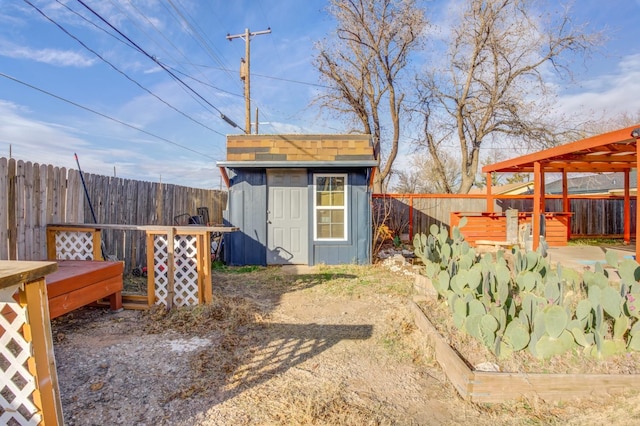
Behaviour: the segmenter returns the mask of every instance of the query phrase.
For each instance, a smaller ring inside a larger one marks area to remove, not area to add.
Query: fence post
[[[414,198],[412,194],[409,194],[409,241],[413,241],[413,200]]]
[[[52,341],[45,281],[44,276],[57,270],[57,263],[51,262],[0,261],[0,353],[9,365],[2,372],[1,390],[3,397],[0,418],[0,424],[26,424],[63,425],[63,418]]]

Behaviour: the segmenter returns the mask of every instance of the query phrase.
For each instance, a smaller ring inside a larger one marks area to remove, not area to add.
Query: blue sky
[[[238,1],[152,0],[81,0],[94,11],[195,90],[204,100],[186,90],[153,60],[123,43],[120,36],[77,0],[29,0],[53,21],[82,42],[85,47],[22,0],[0,0],[0,155],[31,161],[75,168],[74,152],[78,154],[83,171],[116,176],[208,188],[219,188],[220,180],[215,161],[225,159],[225,135],[241,132],[219,119],[222,112],[244,129],[244,98],[238,67],[245,48],[243,39],[227,40],[225,35],[272,28],[272,34],[256,36],[251,43],[251,64],[252,114],[259,108],[260,133],[340,133],[348,130],[342,123],[320,113],[310,102],[322,91],[317,73],[313,67],[314,44],[328,35],[334,24],[324,11],[327,2],[318,0],[242,0]],[[587,23],[592,30],[606,30],[607,44],[586,62],[578,60],[574,65],[576,83],[558,85],[558,109],[585,117],[607,117],[626,112],[634,114],[640,111],[640,32],[636,21],[640,15],[640,0],[580,0],[573,5],[575,20]],[[457,1],[424,1],[435,24],[444,26]],[[98,115],[58,99],[65,99],[104,115]],[[108,116],[144,131],[139,131],[104,117]],[[86,48],[96,51],[107,63]]]

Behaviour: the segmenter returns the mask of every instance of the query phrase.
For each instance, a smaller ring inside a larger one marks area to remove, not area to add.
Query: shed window
[[[326,240],[347,240],[347,174],[314,174],[314,207],[315,211],[314,220],[314,239],[319,241]]]

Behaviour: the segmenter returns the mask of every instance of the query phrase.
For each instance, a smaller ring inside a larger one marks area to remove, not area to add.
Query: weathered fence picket
[[[483,195],[421,194],[374,194],[374,216],[379,212],[386,212],[386,217],[374,217],[374,225],[386,224],[395,234],[405,234],[428,233],[432,224],[450,226],[450,212],[479,212],[486,211],[486,199]],[[624,197],[605,195],[601,196],[570,194],[571,223],[571,236],[576,237],[622,237],[624,230]],[[532,211],[532,201],[531,196],[495,196],[494,211],[499,212],[512,208],[522,211]],[[546,212],[562,212],[562,199],[557,196],[550,196],[545,201]],[[636,197],[634,194],[631,198],[631,234],[635,235]]]
[[[0,158],[0,260],[46,260],[46,225],[54,223],[93,223],[91,210],[85,196],[80,174],[77,170],[34,163],[13,159]],[[192,188],[162,183],[148,182],[83,173],[89,196],[98,224],[153,225],[176,225],[174,218],[195,216],[199,207],[208,208],[210,224],[223,224],[222,212],[226,205],[226,191]],[[145,264],[146,259],[144,232],[106,230],[103,236],[105,254],[124,261],[126,270]]]

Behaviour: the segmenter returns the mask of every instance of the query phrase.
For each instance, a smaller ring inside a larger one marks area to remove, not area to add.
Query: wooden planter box
[[[507,227],[506,214],[497,212],[451,212],[450,217],[450,227],[457,226],[463,217],[467,217],[467,224],[461,230],[467,242],[475,247],[477,240],[501,241],[505,241],[507,233]],[[546,240],[549,246],[567,246],[570,225],[571,213],[563,212],[546,212],[544,215],[546,227]],[[518,225],[532,222],[531,212],[518,212]]]
[[[446,342],[417,304],[412,301],[410,305],[414,315],[416,326],[427,335],[429,343],[434,349],[436,359],[450,381],[463,399],[478,403],[499,403],[526,398],[536,397],[546,401],[558,401],[606,393],[619,393],[631,390],[640,391],[640,374],[621,375],[607,374],[557,374],[492,372],[476,371]],[[427,277],[417,275],[414,287],[420,296],[433,297],[435,291]],[[424,292],[419,292],[419,288],[432,288]]]

